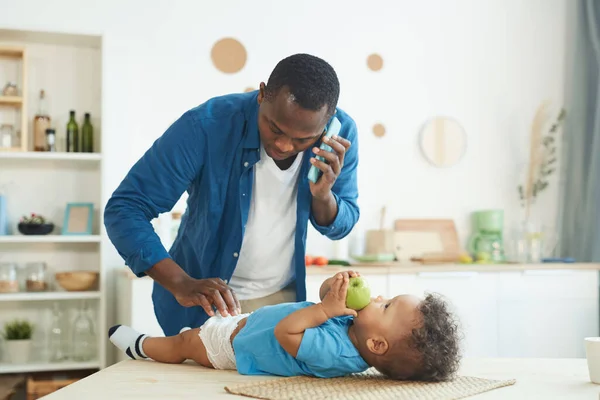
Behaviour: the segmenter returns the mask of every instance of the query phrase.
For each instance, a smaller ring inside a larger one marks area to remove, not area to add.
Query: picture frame
[[[65,211],[64,221],[62,229],[62,235],[92,235],[92,228],[94,207],[93,203],[67,203]]]

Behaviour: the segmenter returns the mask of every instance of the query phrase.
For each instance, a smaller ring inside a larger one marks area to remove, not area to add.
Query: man
[[[356,171],[358,160],[356,123],[345,113],[336,108],[339,95],[339,84],[334,68],[319,58],[305,54],[296,54],[280,61],[265,84],[256,92],[216,97],[188,111],[175,121],[132,168],[106,205],[104,217],[108,235],[125,262],[137,276],[149,275],[155,282],[152,298],[157,319],[166,335],[174,335],[184,326],[198,327],[216,311],[223,315],[250,312],[261,306],[305,299],[305,246],[308,220],[321,233],[334,240],[343,238],[349,233],[359,218]],[[187,189],[189,196],[177,237],[168,253],[149,223],[161,213],[169,211]],[[323,140],[325,129],[335,113],[342,125],[339,136]],[[315,185],[306,178],[311,164],[324,173]],[[330,152],[318,150],[322,140],[334,150]],[[323,163],[314,157],[315,152],[327,160]]]

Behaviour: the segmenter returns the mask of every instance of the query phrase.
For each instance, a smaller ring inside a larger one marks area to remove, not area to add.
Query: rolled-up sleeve
[[[322,226],[317,223],[312,213],[310,215],[310,220],[313,227],[320,233],[333,240],[338,240],[343,238],[349,234],[358,221],[360,214],[359,208],[357,202],[358,196],[357,177],[358,155],[358,138],[356,125],[353,120],[348,117],[339,135],[345,138],[351,142],[351,146],[347,151],[344,158],[344,165],[340,174],[332,188],[332,192],[336,200],[338,211],[334,220],[329,226]]]
[[[161,213],[170,211],[202,169],[206,138],[189,110],[172,124],[131,169],[107,202],[104,213],[104,222],[109,238],[129,268],[138,276],[144,276],[145,272],[158,262],[170,256],[149,222]]]

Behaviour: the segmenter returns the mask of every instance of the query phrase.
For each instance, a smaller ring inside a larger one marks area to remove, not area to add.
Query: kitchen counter
[[[351,269],[360,273],[377,274],[408,274],[432,272],[491,272],[514,271],[547,270],[600,270],[600,263],[550,263],[528,264],[464,264],[442,263],[438,264],[402,263],[355,263],[348,267],[340,266],[311,266],[307,267],[307,275],[332,275],[340,271]]]
[[[114,365],[45,397],[44,400],[115,399],[143,400],[160,399],[221,399],[248,398],[225,393],[224,386],[237,383],[242,383],[254,380],[279,379],[275,377],[243,376],[231,371],[217,371],[192,364],[173,365],[161,364],[150,361],[135,361],[127,360]],[[460,374],[492,379],[516,379],[515,385],[497,389],[472,397],[478,400],[509,399],[513,400],[526,399],[599,399],[600,386],[589,382],[586,359],[465,359]]]
[[[449,263],[431,264],[409,263],[353,263],[350,267],[340,266],[307,266],[307,275],[332,275],[340,271],[351,269],[360,273],[381,275],[400,274],[410,274],[432,272],[486,272],[519,271],[552,270],[600,270],[600,263],[550,263],[528,264],[457,264]],[[120,273],[124,274],[131,279],[139,279],[133,274],[129,268],[121,268]],[[141,279],[152,279],[146,276]]]

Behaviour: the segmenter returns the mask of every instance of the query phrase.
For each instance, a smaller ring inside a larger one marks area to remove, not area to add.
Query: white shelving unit
[[[101,239],[100,235],[77,236],[59,235],[33,236],[16,235],[9,235],[5,236],[0,236],[0,243],[13,244],[25,244],[48,243],[74,243],[72,244],[81,243],[100,243]]]
[[[0,236],[0,262],[16,263],[21,269],[19,276],[22,289],[26,274],[22,267],[28,262],[43,262],[47,264],[48,291],[34,292],[0,293],[0,331],[6,321],[17,318],[31,320],[35,325],[32,354],[27,364],[9,363],[0,339],[0,374],[102,369],[106,366],[106,275],[102,268],[103,237],[102,230],[102,149],[101,104],[102,54],[100,37],[0,30],[0,46],[15,46],[24,49],[27,74],[23,87],[26,93],[12,98],[0,96],[0,122],[12,116],[1,111],[15,105],[21,106],[28,126],[26,144],[16,151],[0,151],[0,192],[7,198],[10,235]],[[64,314],[64,327],[69,331],[72,326],[75,308],[83,301],[87,303],[94,319],[97,342],[97,355],[92,360],[84,362],[67,361],[54,363],[48,361],[48,337],[52,305],[58,303]],[[51,118],[51,126],[56,132],[57,152],[33,152],[33,122],[37,109],[40,89],[46,92],[47,112]],[[84,113],[91,113],[94,130],[94,153],[65,153],[66,129],[70,109],[75,111],[81,137]],[[93,235],[61,235],[66,203],[94,203]],[[54,279],[54,272],[92,270],[99,272],[98,288],[91,291],[65,292]],[[55,232],[45,236],[25,236],[18,233],[16,227],[21,216],[33,213],[42,215],[55,224]],[[13,77],[14,69],[2,65],[0,59],[0,82],[15,81],[18,77]]]
[[[100,368],[100,363],[96,361],[84,362],[75,363],[71,362],[51,363],[39,363],[17,364],[4,364],[0,363],[0,374],[28,373],[29,372],[43,372],[56,371],[97,369]]]
[[[55,152],[0,152],[0,159],[11,160],[34,161],[58,161],[81,162],[99,162],[101,159],[101,154],[95,153],[77,153]]]
[[[50,292],[8,293],[0,294],[0,302],[29,301],[50,301],[73,300],[77,300],[98,299],[102,296],[100,291],[65,292],[57,291],[48,291]]]

